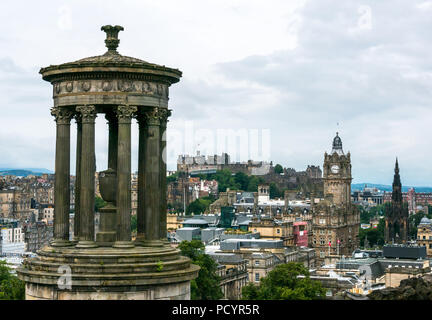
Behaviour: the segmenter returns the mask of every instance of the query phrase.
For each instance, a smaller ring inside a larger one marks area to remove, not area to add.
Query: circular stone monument
[[[190,259],[179,255],[179,250],[171,247],[167,241],[166,218],[166,129],[168,118],[171,112],[168,108],[168,89],[170,85],[179,81],[182,73],[178,70],[121,55],[116,51],[119,43],[118,34],[124,28],[120,26],[103,26],[102,30],[108,35],[105,41],[108,51],[102,55],[41,69],[42,78],[53,85],[54,107],[50,110],[56,121],[55,193],[54,230],[53,238],[49,245],[40,250],[37,257],[27,259],[17,271],[18,277],[26,282],[26,299],[57,299],[61,300],[92,299],[190,299],[190,281],[198,276],[199,267],[190,263]],[[108,169],[99,173],[101,195],[108,204],[100,210],[100,231],[95,235],[94,215],[95,183],[95,119],[99,113],[104,114],[109,126],[108,153]],[[131,230],[131,122],[134,117],[139,123],[137,236],[132,242]],[[69,235],[70,193],[70,121],[74,118],[77,124],[75,200],[74,226],[73,235]]]

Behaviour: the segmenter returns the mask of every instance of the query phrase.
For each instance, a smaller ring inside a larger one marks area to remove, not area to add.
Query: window
[[[277,229],[277,233],[280,234],[280,229]]]
[[[255,273],[255,282],[258,282],[260,278],[260,277],[259,273]]]
[[[320,251],[320,258],[325,258],[325,252],[324,251]]]
[[[255,263],[256,266],[259,266],[260,265],[260,261],[258,260],[256,260]]]

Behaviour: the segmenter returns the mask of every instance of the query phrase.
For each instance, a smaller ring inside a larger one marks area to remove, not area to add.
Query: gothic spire
[[[402,187],[400,178],[399,171],[398,159],[396,158],[394,179],[393,183],[392,200],[396,202],[402,202]]]

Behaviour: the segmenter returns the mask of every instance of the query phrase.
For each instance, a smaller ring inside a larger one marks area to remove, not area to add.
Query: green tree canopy
[[[228,168],[223,170],[219,170],[215,173],[211,174],[202,174],[198,175],[201,179],[206,180],[216,180],[218,183],[218,192],[225,192],[228,188],[231,190],[240,190],[252,192],[256,192],[260,183],[264,183],[263,178],[251,175],[250,176],[242,172],[238,172],[234,175]]]
[[[135,214],[136,215],[131,215],[131,231],[132,233],[137,231],[137,215]]]
[[[100,208],[104,207],[107,203],[100,197],[96,196],[95,199],[95,211],[97,211],[98,212]]]
[[[274,166],[274,172],[278,174],[284,173],[283,172],[283,168],[280,164],[276,164],[275,168]]]
[[[11,274],[11,269],[7,266],[5,261],[0,260],[0,300],[25,300],[25,283],[17,278],[15,275]]]
[[[290,262],[290,263],[278,265],[265,277],[260,280],[260,284],[257,286],[251,283],[244,287],[242,290],[243,299],[248,300],[314,300],[324,298],[325,292],[320,282],[310,279],[310,275],[308,270],[303,264],[295,262]]]
[[[274,182],[271,182],[269,186],[270,188],[270,198],[272,199],[279,198],[283,197],[283,193]]]
[[[191,281],[191,300],[217,300],[223,298],[223,294],[220,287],[220,278],[217,274],[217,263],[208,255],[204,253],[204,244],[198,240],[193,240],[191,241],[182,241],[179,245],[179,247],[181,254],[190,258],[193,264],[197,264],[200,268],[199,274],[197,278]]]
[[[171,175],[166,178],[167,179],[167,183],[169,183],[177,181],[179,177],[179,172],[175,172],[175,173]]]
[[[366,236],[367,238],[369,243],[369,247],[371,248],[376,246],[380,247],[384,245],[384,235],[385,223],[385,219],[381,219],[378,224],[377,228],[362,229],[360,228],[359,234],[360,246],[364,247],[364,243]]]
[[[209,208],[210,204],[216,199],[212,196],[207,196],[209,197],[204,197],[197,199],[189,204],[186,209],[186,214],[202,214]]]

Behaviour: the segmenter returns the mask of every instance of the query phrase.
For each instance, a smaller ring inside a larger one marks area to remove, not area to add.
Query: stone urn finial
[[[107,202],[115,203],[116,201],[116,190],[117,192],[116,183],[116,171],[110,168],[108,169],[100,172],[99,175],[99,186],[101,195],[103,199]]]
[[[120,40],[118,39],[118,35],[119,31],[123,31],[124,29],[123,27],[118,25],[114,26],[109,25],[101,26],[101,30],[105,32],[107,36],[105,42],[107,49],[108,47],[108,52],[117,52],[116,50],[119,44]]]

